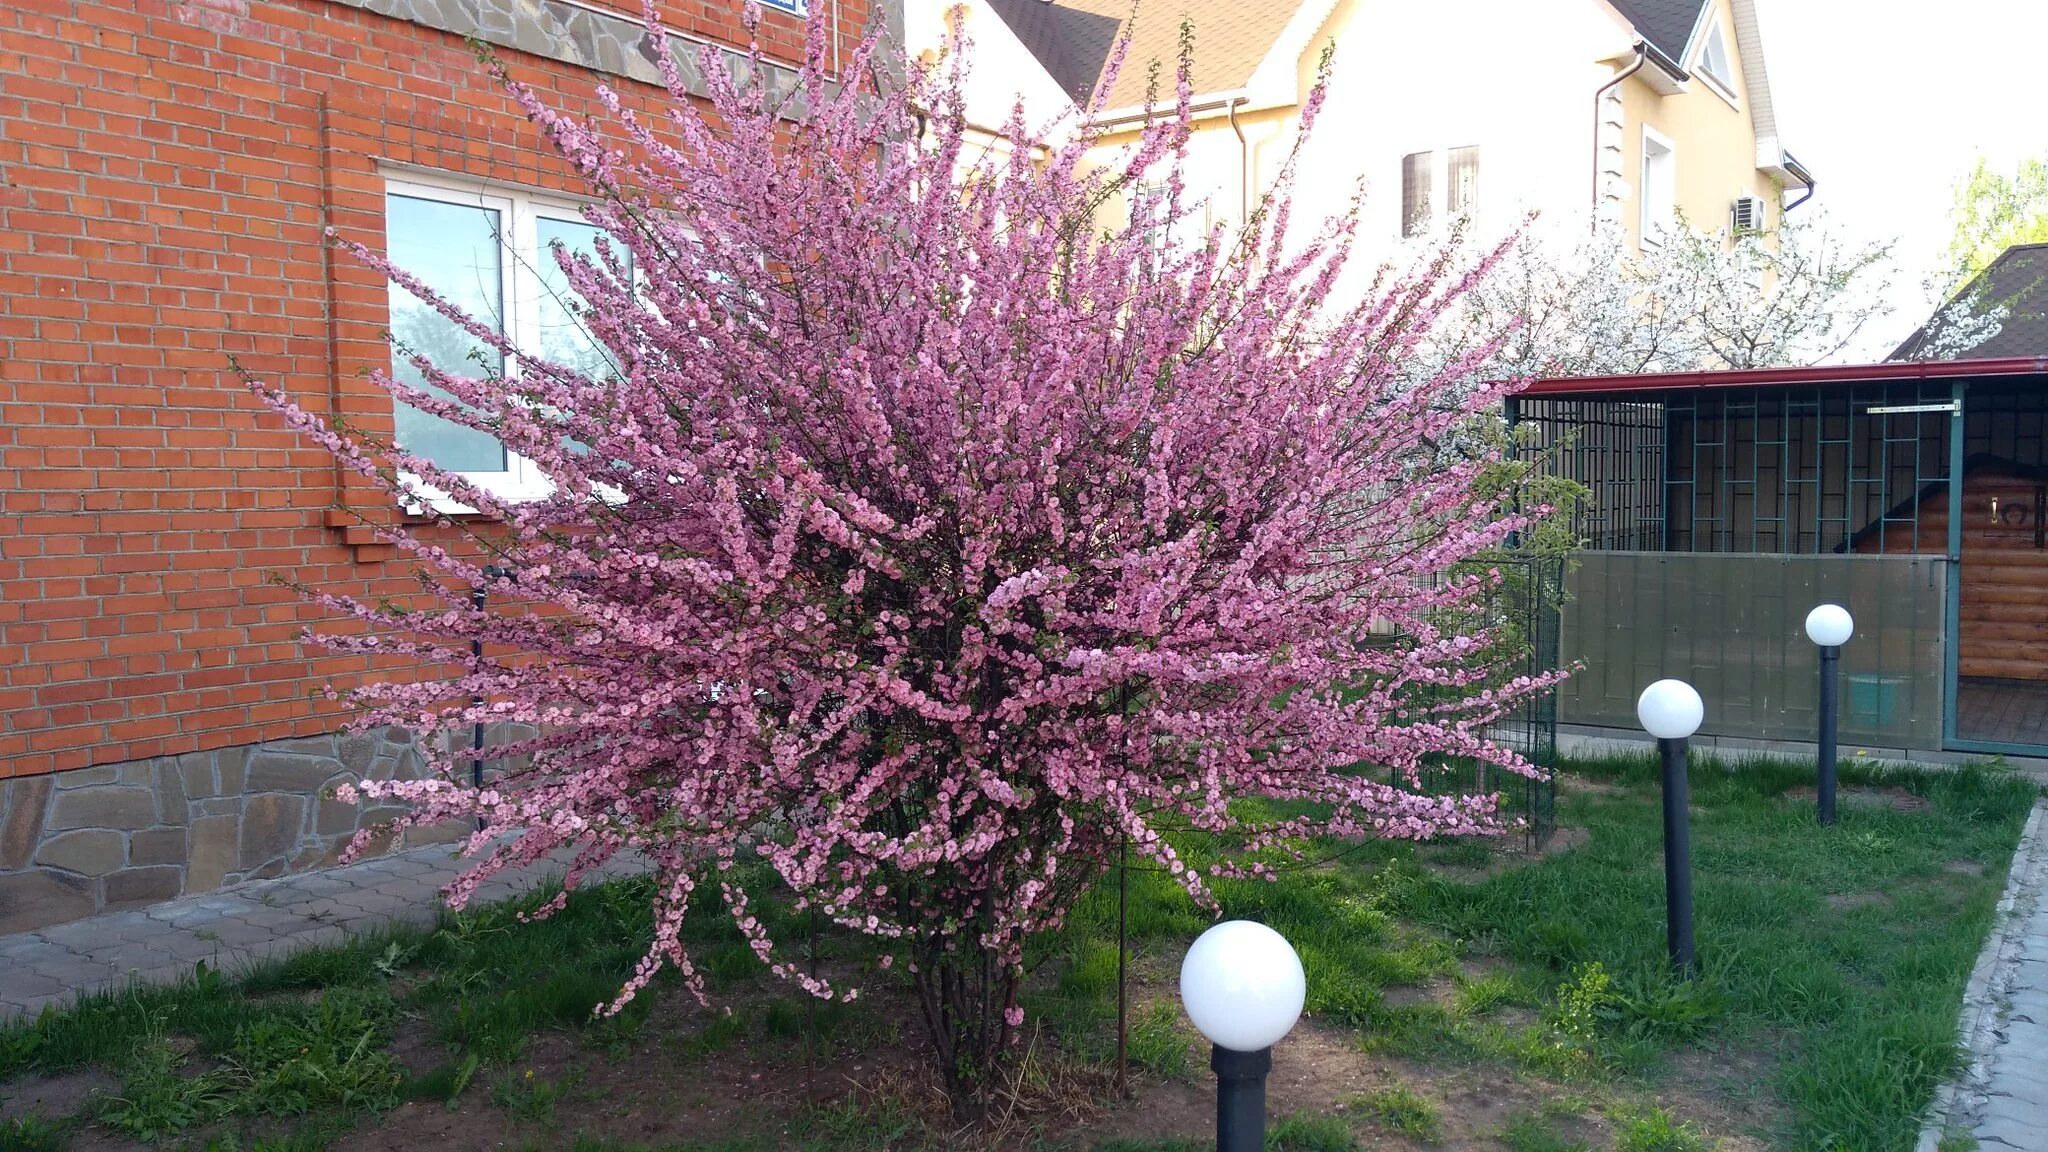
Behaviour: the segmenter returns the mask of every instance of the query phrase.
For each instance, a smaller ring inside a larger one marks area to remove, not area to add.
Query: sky
[[[1897,240],[1898,271],[1890,299],[1897,311],[1873,325],[1847,359],[1879,359],[1931,312],[1933,300],[1924,284],[1943,268],[1953,191],[1980,155],[2009,172],[2023,156],[2048,154],[2048,83],[2042,61],[2048,50],[2048,0],[1755,0],[1783,145],[1814,171],[1819,195],[1799,211],[1820,208],[1836,233],[1859,242]]]

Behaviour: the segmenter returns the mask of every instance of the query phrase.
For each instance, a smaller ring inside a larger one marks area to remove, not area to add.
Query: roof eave
[[[1191,119],[1201,119],[1225,114],[1235,104],[1240,114],[1276,105],[1254,105],[1246,88],[1240,88],[1193,94],[1191,101]],[[1089,118],[1091,127],[1121,127],[1143,121],[1149,117],[1170,117],[1175,113],[1176,101],[1166,100],[1105,109]]]
[[[1777,385],[1818,387],[1898,380],[1950,380],[1980,377],[2048,375],[2048,355],[2043,356],[1896,362],[1856,365],[1827,365],[1561,378],[1531,381],[1514,394],[1520,399],[1604,394],[1674,392]]]

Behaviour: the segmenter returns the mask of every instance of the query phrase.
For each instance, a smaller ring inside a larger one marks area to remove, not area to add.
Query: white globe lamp
[[[1181,969],[1180,990],[1185,1010],[1197,1029],[1214,1044],[1210,1065],[1217,1077],[1217,1152],[1265,1152],[1265,1083],[1271,1067],[1271,1047],[1288,1033],[1300,1016],[1305,1000],[1306,976],[1298,955],[1282,936],[1263,924],[1242,920],[1217,923],[1202,934],[1189,949]]]
[[[1305,1001],[1305,972],[1297,954],[1282,936],[1268,926],[1251,921],[1235,920],[1216,924],[1203,933],[1189,949],[1181,968],[1180,993],[1188,1016],[1198,1030],[1216,1046],[1238,1052],[1255,1052],[1270,1047],[1289,1032],[1298,1019]]]
[[[1840,647],[1853,637],[1854,627],[1852,616],[1844,607],[1834,604],[1820,604],[1808,614],[1804,625],[1807,635],[1819,648],[1818,749],[1817,807],[1820,823],[1830,826],[1836,822],[1838,707]]]
[[[1639,696],[1637,714],[1642,727],[1651,735],[1661,740],[1680,740],[1689,738],[1698,730],[1704,718],[1704,704],[1697,691],[1684,681],[1664,678],[1650,685]]]
[[[1687,979],[1698,972],[1693,929],[1688,811],[1689,795],[1687,740],[1699,729],[1704,718],[1704,702],[1691,685],[1677,679],[1663,679],[1650,684],[1639,696],[1636,713],[1643,728],[1660,742],[1665,874],[1667,905],[1667,949],[1673,967]]]
[[[1834,604],[1822,604],[1813,609],[1805,619],[1805,632],[1815,644],[1824,647],[1838,647],[1848,642],[1853,637],[1854,625],[1852,615],[1842,606]]]

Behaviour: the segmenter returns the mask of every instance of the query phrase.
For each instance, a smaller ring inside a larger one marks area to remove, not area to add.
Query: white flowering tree
[[[1681,223],[1635,253],[1616,229],[1603,229],[1574,245],[1532,228],[1516,242],[1503,266],[1465,297],[1452,347],[1478,335],[1501,340],[1491,373],[1516,378],[1627,374],[1820,363],[1840,355],[1892,308],[1885,302],[1892,279],[1890,245],[1849,245],[1818,223],[1789,223],[1772,232],[1735,235],[1695,231]]]

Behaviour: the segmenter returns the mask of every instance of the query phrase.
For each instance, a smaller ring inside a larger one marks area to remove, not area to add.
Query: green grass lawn
[[[1701,978],[1679,983],[1664,965],[1661,837],[1654,769],[1646,759],[1573,764],[1559,803],[1568,848],[1527,859],[1467,844],[1371,844],[1275,883],[1222,884],[1227,914],[1269,922],[1297,945],[1309,975],[1308,1021],[1281,1049],[1313,1054],[1326,1082],[1290,1083],[1271,1132],[1278,1149],[1497,1148],[1515,1152],[1909,1148],[1935,1084],[1955,1067],[1955,1014],[2035,787],[1996,770],[1879,774],[1851,769],[1841,824],[1823,829],[1796,791],[1812,773],[1791,764],[1695,765],[1693,826]],[[870,988],[857,1005],[819,1005],[768,979],[721,911],[697,917],[687,933],[720,1007],[701,1011],[671,982],[611,1020],[591,1019],[639,957],[650,930],[642,885],[625,881],[576,895],[557,919],[523,924],[514,905],[446,917],[438,929],[370,938],[227,977],[203,968],[181,986],[102,996],[0,1031],[0,1098],[73,1081],[100,1089],[62,1116],[0,1110],[0,1152],[149,1147],[281,1152],[362,1147],[629,1150],[934,1147],[947,1139],[918,1070],[916,1026],[899,989]],[[1105,883],[1043,948],[1026,1007],[1044,1024],[1026,1067],[1032,1090],[1050,1101],[1003,1134],[1009,1147],[1167,1151],[1202,1147],[1206,1059],[1170,996],[1180,950],[1209,923],[1162,875],[1134,869],[1129,878],[1135,1100],[1108,1100],[1104,1070],[1114,1061],[1116,885]],[[866,950],[865,940],[823,932],[816,961],[826,969]],[[770,909],[778,939],[804,941],[806,925]]]

